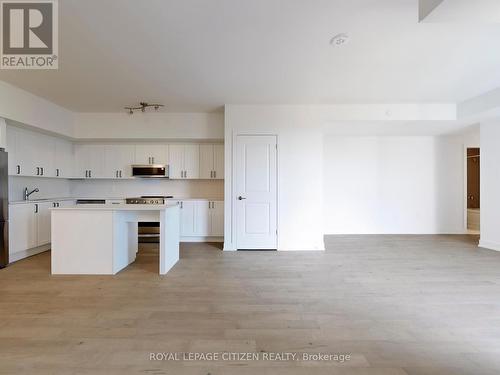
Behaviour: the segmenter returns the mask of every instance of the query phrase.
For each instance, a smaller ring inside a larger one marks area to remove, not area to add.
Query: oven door
[[[168,171],[168,165],[132,165],[132,174],[134,177],[147,178],[169,178]]]

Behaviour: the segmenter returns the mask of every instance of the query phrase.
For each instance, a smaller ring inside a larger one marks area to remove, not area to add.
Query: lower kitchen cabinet
[[[11,262],[33,254],[27,254],[19,257],[19,253],[50,244],[51,240],[51,216],[50,209],[54,207],[61,207],[73,205],[75,201],[67,200],[62,201],[48,201],[20,204],[13,204],[9,205],[9,251]],[[16,257],[11,255],[17,254]]]
[[[34,204],[18,204],[18,205],[9,205],[9,253],[14,254],[37,246],[37,225],[35,213],[35,208]]]
[[[223,201],[193,200],[179,201],[181,208],[181,237],[189,239],[189,237],[195,238],[212,237],[222,237],[224,233],[224,205]]]
[[[41,203],[35,203],[35,213],[37,228],[37,234],[36,238],[37,242],[37,246],[40,246],[48,244],[51,242],[51,215],[50,210],[53,206],[53,202],[45,202]]]
[[[218,236],[222,237],[224,234],[224,201],[212,201],[211,209],[209,210],[210,214],[211,232],[211,236]]]

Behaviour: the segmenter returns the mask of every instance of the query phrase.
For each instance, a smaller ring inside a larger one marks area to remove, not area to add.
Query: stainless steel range
[[[160,235],[160,222],[138,222],[138,241],[141,243],[159,243]],[[134,204],[157,205],[161,205],[165,204],[167,199],[173,198],[173,196],[143,196],[136,198],[126,198],[126,204]]]
[[[140,196],[142,197],[134,198],[127,198],[126,200],[126,204],[153,204],[162,205],[166,203],[166,199],[173,198],[173,196]]]

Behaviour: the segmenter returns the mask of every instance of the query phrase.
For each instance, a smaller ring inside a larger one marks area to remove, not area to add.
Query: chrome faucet
[[[24,199],[25,201],[29,200],[29,198],[33,193],[38,192],[39,192],[39,189],[37,188],[33,189],[30,193],[27,187],[24,190]]]

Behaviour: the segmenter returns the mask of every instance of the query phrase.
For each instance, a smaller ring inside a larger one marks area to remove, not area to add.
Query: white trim
[[[224,241],[224,237],[214,236],[190,236],[188,237],[181,237],[180,240],[181,243],[187,242],[200,243],[204,242],[223,243]]]
[[[500,251],[500,243],[491,242],[489,241],[485,241],[481,239],[479,242],[479,243],[478,247],[496,251]]]
[[[51,246],[51,244],[47,244],[39,247],[17,252],[12,254],[9,254],[9,264],[13,263],[31,256],[33,256],[41,253],[50,250]]]

